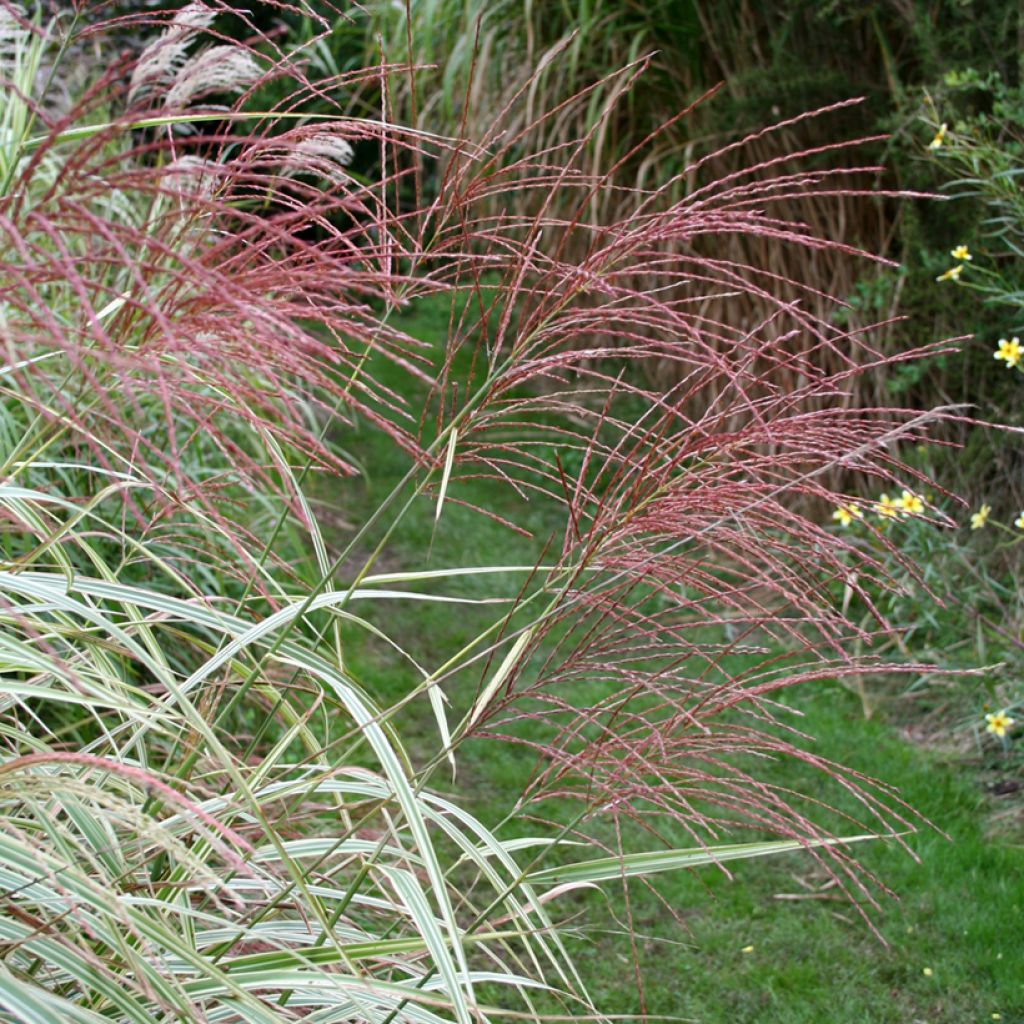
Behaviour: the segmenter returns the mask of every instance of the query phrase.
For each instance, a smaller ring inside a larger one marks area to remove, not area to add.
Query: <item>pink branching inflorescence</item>
[[[957,412],[859,407],[855,386],[864,373],[949,348],[947,342],[890,357],[872,343],[869,331],[845,329],[807,309],[800,296],[829,297],[818,288],[775,271],[713,257],[715,238],[737,234],[863,258],[872,257],[786,219],[786,198],[829,200],[868,189],[835,182],[875,173],[878,168],[790,171],[792,158],[813,163],[827,150],[820,148],[702,183],[713,156],[693,164],[694,186],[685,199],[670,202],[667,190],[633,191],[633,210],[619,222],[592,223],[587,206],[616,182],[580,170],[585,145],[543,155],[541,164],[514,158],[516,141],[495,137],[498,155],[482,166],[465,161],[450,169],[438,201],[460,220],[436,238],[446,280],[474,297],[453,307],[453,328],[436,392],[434,431],[457,428],[456,474],[562,504],[566,516],[560,556],[546,583],[552,600],[542,616],[510,620],[508,638],[530,629],[529,641],[496,696],[472,722],[474,731],[533,747],[539,764],[525,800],[534,807],[553,797],[581,800],[582,832],[592,818],[633,819],[667,837],[681,828],[697,844],[712,845],[740,828],[810,843],[825,834],[818,799],[802,799],[757,777],[765,758],[795,758],[831,777],[861,811],[838,814],[832,821],[888,835],[912,828],[913,815],[888,788],[806,751],[779,692],[796,684],[927,669],[920,665],[888,665],[853,653],[889,635],[871,595],[888,585],[879,531],[871,544],[853,541],[821,525],[851,479],[923,479],[899,460],[899,448],[924,442],[935,423]],[[547,217],[541,197],[526,216],[510,197],[520,188],[543,195],[557,188],[579,192],[579,213],[571,222]],[[816,855],[856,894],[872,897],[844,851],[831,845]],[[452,383],[445,376],[460,347],[470,348],[476,381]],[[725,319],[721,309],[751,309],[751,296],[772,311],[757,322]],[[650,367],[669,365],[674,386],[646,385]],[[481,677],[481,692],[498,664],[492,657]],[[864,621],[854,622],[846,611],[851,599]]]

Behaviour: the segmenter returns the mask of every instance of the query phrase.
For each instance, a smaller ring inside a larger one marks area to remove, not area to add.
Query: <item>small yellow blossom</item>
[[[1002,1015],[994,1011],[991,1015],[991,1020],[1002,1020]]]
[[[880,519],[885,519],[898,518],[900,507],[897,499],[892,499],[888,495],[883,493],[880,497],[876,509],[876,513]]]
[[[1024,512],[1021,512],[1014,522],[1014,525],[1019,529],[1024,530]]]
[[[948,127],[946,123],[942,123],[934,137],[928,145],[929,150],[936,150],[940,148],[944,142]]]
[[[1002,711],[992,713],[985,714],[986,727],[986,731],[1000,738],[1005,737],[1006,733],[1014,724],[1015,720]]]
[[[893,502],[899,510],[907,515],[918,515],[923,513],[925,508],[923,500],[919,496],[908,490],[904,489],[900,497]]]
[[[998,340],[998,347],[994,355],[995,359],[1005,361],[1007,368],[1014,368],[1019,364],[1024,354],[1024,348],[1022,348],[1019,338],[1015,336],[1009,340],[1004,338]]]
[[[853,503],[847,504],[840,504],[832,514],[832,518],[838,522],[845,528],[849,526],[854,519],[863,519],[863,513],[857,504]]]
[[[742,948],[741,952],[748,954],[754,951],[754,945],[749,945]]]
[[[972,261],[973,257],[969,251],[968,247],[964,244],[960,244],[953,249],[950,254],[954,259],[964,261]]]
[[[972,514],[970,518],[970,526],[972,530],[976,530],[985,526],[990,515],[991,509],[988,504],[982,504],[978,511]]]
[[[950,268],[936,278],[936,282],[943,282],[949,280],[958,281],[963,269],[963,264],[961,263]]]
[[[922,974],[926,977],[931,977],[934,972],[930,967],[924,967],[922,970]]]

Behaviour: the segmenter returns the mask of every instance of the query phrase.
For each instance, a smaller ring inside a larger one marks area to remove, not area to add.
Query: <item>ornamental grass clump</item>
[[[18,1021],[436,1021],[599,1013],[562,940],[558,897],[586,885],[784,850],[806,849],[854,895],[872,901],[877,888],[848,852],[851,840],[905,831],[913,818],[889,789],[810,752],[778,700],[787,687],[884,668],[849,652],[886,628],[854,624],[836,599],[837,585],[865,604],[886,579],[874,549],[818,521],[845,498],[827,485],[836,464],[888,483],[913,477],[896,459],[899,443],[924,441],[932,413],[850,407],[844,396],[877,353],[864,341],[779,298],[763,323],[741,325],[704,315],[707,297],[772,296],[772,273],[693,252],[696,235],[784,233],[795,245],[838,247],[762,211],[763,185],[710,181],[683,200],[637,188],[623,217],[595,229],[586,205],[614,180],[578,166],[583,145],[514,160],[376,117],[298,114],[300,100],[352,87],[352,78],[316,81],[251,24],[239,44],[220,32],[227,5],[202,4],[99,21],[47,20],[5,2],[2,33],[20,40],[2,97],[4,182],[0,200],[0,454],[2,673],[0,688],[0,1013]],[[558,509],[560,532],[531,538],[533,558],[516,565],[390,564],[411,512],[427,502],[440,530],[471,479],[505,495]],[[507,840],[474,817],[472,803],[431,788],[458,767],[460,742],[489,735],[536,748],[539,766],[518,810],[559,820],[532,841]],[[406,460],[407,474],[342,540],[322,530],[308,484],[355,487],[363,431],[385,437]],[[477,636],[426,665],[414,658],[386,610],[414,600],[488,616]],[[52,112],[45,89],[60,78],[60,54],[128,29],[148,37],[134,61],[111,60],[70,108]],[[777,756],[804,760],[853,805],[829,818],[822,799],[774,788],[758,770]],[[390,703],[354,673],[353,643],[385,643],[402,657],[412,682]],[[452,308],[448,336],[423,342],[402,331],[400,312],[439,294]],[[494,200],[524,191],[577,198],[576,217],[505,214]],[[434,724],[429,746],[407,743],[399,724],[410,705]],[[192,89],[180,83],[221,48],[227,78]],[[644,383],[649,362],[670,362],[679,383],[663,391]],[[608,835],[645,836],[647,851],[627,854]],[[290,97],[267,110],[256,105],[267,84]]]

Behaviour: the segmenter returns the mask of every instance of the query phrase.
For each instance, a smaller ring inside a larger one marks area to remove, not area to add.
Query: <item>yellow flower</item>
[[[926,977],[930,977],[934,974],[932,968],[928,967],[924,967],[922,970],[922,974]]]
[[[904,489],[900,498],[896,499],[894,503],[898,509],[907,515],[918,515],[923,513],[925,508],[923,500],[911,491]]]
[[[746,954],[750,953],[754,951],[754,945],[749,945],[742,948],[741,951]]]
[[[986,727],[986,731],[1000,738],[1005,737],[1006,733],[1014,724],[1015,720],[1002,711],[998,712],[985,714]]]
[[[1014,525],[1019,529],[1024,530],[1024,512],[1021,513],[1014,522]]]
[[[1014,368],[1019,364],[1024,354],[1024,348],[1022,348],[1019,338],[1015,336],[1009,340],[1005,339],[999,339],[997,351],[993,354],[995,359],[1005,361],[1007,368]]]
[[[988,504],[982,504],[978,511],[972,514],[970,518],[970,525],[972,530],[976,530],[985,526],[990,515],[991,509]]]
[[[963,244],[957,246],[951,251],[950,255],[955,259],[963,261],[969,261],[973,260],[973,256],[971,255],[967,246]]]
[[[942,146],[947,132],[947,123],[942,123],[934,137],[928,145],[929,150],[937,150]]]
[[[880,519],[886,519],[897,518],[900,510],[900,506],[897,499],[891,499],[888,495],[883,493],[880,497],[877,504],[876,513]]]
[[[959,278],[963,270],[963,264],[961,263],[950,268],[936,278],[936,282],[943,282],[949,280],[957,281]]]
[[[857,504],[853,503],[847,504],[840,504],[832,514],[832,518],[838,522],[845,528],[849,526],[854,519],[863,519],[863,513]]]

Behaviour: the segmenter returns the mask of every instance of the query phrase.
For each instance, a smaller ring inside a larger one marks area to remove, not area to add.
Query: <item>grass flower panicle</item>
[[[1001,739],[1005,737],[1007,733],[1015,723],[1015,719],[1011,717],[1004,711],[989,713],[985,714],[986,732],[987,732]]]
[[[1024,353],[1019,337],[1015,336],[1008,340],[1004,338],[998,340],[998,348],[994,354],[994,358],[1005,362],[1008,369],[1014,368],[1018,366]]]
[[[942,282],[950,280],[954,281],[958,281],[962,273],[964,264],[960,263],[950,268],[935,278],[936,282]]]
[[[970,529],[975,530],[983,528],[986,524],[989,518],[991,511],[991,507],[987,504],[982,504],[977,512],[973,513],[970,518]]]

